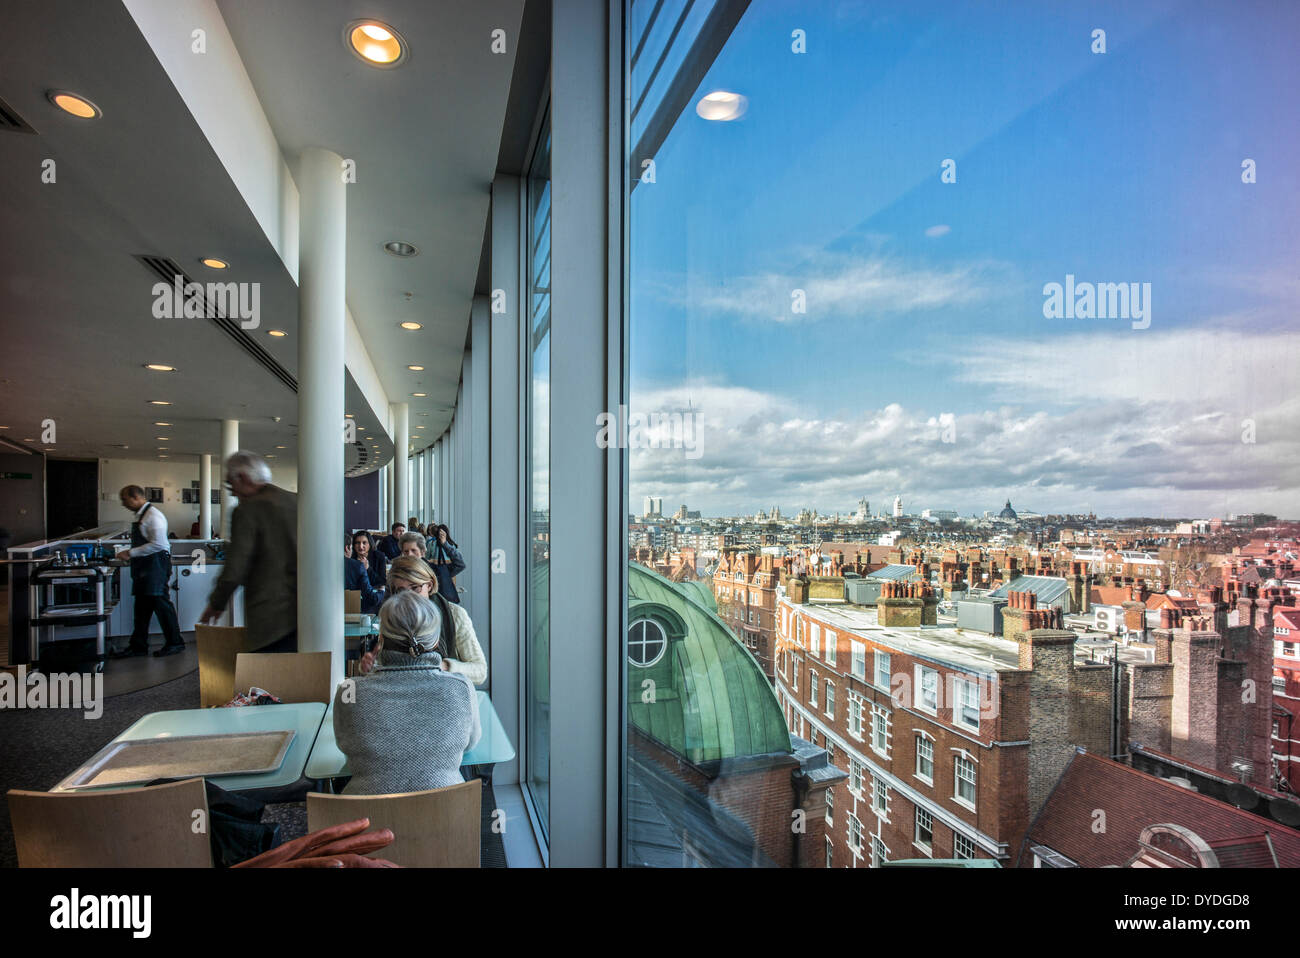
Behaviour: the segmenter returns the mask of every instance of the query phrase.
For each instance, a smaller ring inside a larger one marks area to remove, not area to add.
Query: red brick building
[[[1079,746],[1099,756],[1126,756],[1130,742],[1139,742],[1269,788],[1272,631],[1251,597],[1236,610],[1246,624],[1228,627],[1226,602],[1208,603],[1204,615],[1176,624],[1174,609],[1161,612],[1167,628],[1156,630],[1156,661],[1093,663],[1075,653],[1076,634],[1062,629],[1062,610],[1038,607],[1033,592],[1011,591],[1000,637],[936,625],[937,596],[922,582],[887,584],[874,609],[848,603],[832,595],[828,580],[789,577],[777,604],[777,697],[793,733],[829,750],[834,764],[849,771],[848,782],[831,790],[827,826],[828,853],[834,866],[858,867],[899,858],[993,857],[1011,865],[1030,824]]]

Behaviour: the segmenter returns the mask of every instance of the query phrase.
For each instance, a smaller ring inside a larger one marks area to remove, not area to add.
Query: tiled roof
[[[1300,832],[1267,820],[1217,800],[1140,771],[1080,750],[1074,755],[1029,830],[1019,864],[1023,867],[1033,862],[1028,846],[1035,844],[1046,846],[1087,868],[1120,865],[1132,861],[1141,849],[1139,838],[1146,827],[1158,824],[1180,825],[1196,833],[1212,847],[1221,842],[1226,856],[1236,867],[1260,861],[1260,836],[1267,834],[1280,867],[1300,867]],[[1105,830],[1094,833],[1095,811],[1105,812]]]
[[[1039,606],[1046,606],[1061,599],[1068,590],[1068,584],[1064,578],[1030,575],[1022,575],[1009,583],[1005,583],[989,594],[989,598],[1007,598],[1010,591],[1035,593]]]
[[[1274,626],[1296,630],[1300,630],[1300,609],[1290,608],[1274,608]]]
[[[1120,586],[1093,586],[1090,590],[1090,605],[1113,605],[1118,606],[1131,599],[1132,594],[1131,589]]]

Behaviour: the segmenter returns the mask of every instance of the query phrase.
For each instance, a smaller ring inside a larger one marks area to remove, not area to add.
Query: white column
[[[344,416],[346,281],[346,188],[341,178],[342,160],[335,152],[313,147],[302,154],[299,180],[300,208],[299,258],[298,527],[298,646],[300,651],[334,651],[332,673],[335,684],[343,679],[344,585],[340,557],[344,528],[344,446],[341,433]]]
[[[393,427],[394,457],[393,463],[394,477],[394,505],[397,521],[406,522],[410,515],[409,474],[408,458],[409,438],[409,403],[391,403]],[[425,517],[420,516],[420,521],[427,521]]]
[[[225,464],[229,457],[239,450],[239,422],[235,420],[221,420],[221,458],[220,463],[221,483],[220,504],[221,508],[220,519],[220,538],[229,539],[231,518],[233,510],[238,502],[226,485]]]
[[[211,454],[202,454],[200,458],[199,495],[200,496],[198,521],[199,525],[199,538],[206,540],[212,536],[211,517]]]

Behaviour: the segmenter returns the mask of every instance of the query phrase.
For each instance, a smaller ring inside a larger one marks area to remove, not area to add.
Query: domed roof
[[[669,646],[644,667],[629,663],[627,714],[631,722],[645,734],[693,762],[791,751],[790,734],[772,686],[768,683],[760,665],[691,584],[674,583],[639,563],[628,563],[628,618],[631,625],[648,619],[658,627],[653,636],[666,638]],[[646,695],[646,687],[653,687],[654,695]]]
[[[1012,508],[1009,498],[1008,498],[1004,507],[1000,512],[998,517],[1004,519],[1017,519],[1017,513]]]

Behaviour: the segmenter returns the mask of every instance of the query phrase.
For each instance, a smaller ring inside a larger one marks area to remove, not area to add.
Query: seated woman
[[[333,719],[337,745],[346,756],[353,775],[343,794],[376,795],[436,789],[461,783],[462,755],[479,741],[481,734],[475,689],[465,676],[444,670],[440,653],[442,616],[431,600],[408,590],[387,601],[381,609],[378,661],[371,673],[341,685],[335,695]]]
[[[357,530],[352,537],[352,557],[357,560],[365,569],[372,588],[380,591],[385,587],[387,567],[387,560],[384,554],[378,550],[373,548],[369,534],[364,530]]]
[[[488,670],[484,654],[478,642],[472,621],[462,606],[448,602],[437,593],[433,573],[424,560],[416,556],[402,555],[389,566],[387,583],[392,602],[401,592],[412,591],[431,600],[439,612],[442,625],[439,652],[442,657],[442,666],[445,670],[464,675],[475,686],[486,681]],[[371,669],[375,660],[375,653],[365,653],[360,662],[359,669],[364,675]]]
[[[361,612],[372,613],[377,611],[384,597],[373,589],[364,565],[353,557],[353,537],[348,537],[345,541],[345,590],[361,592]]]

